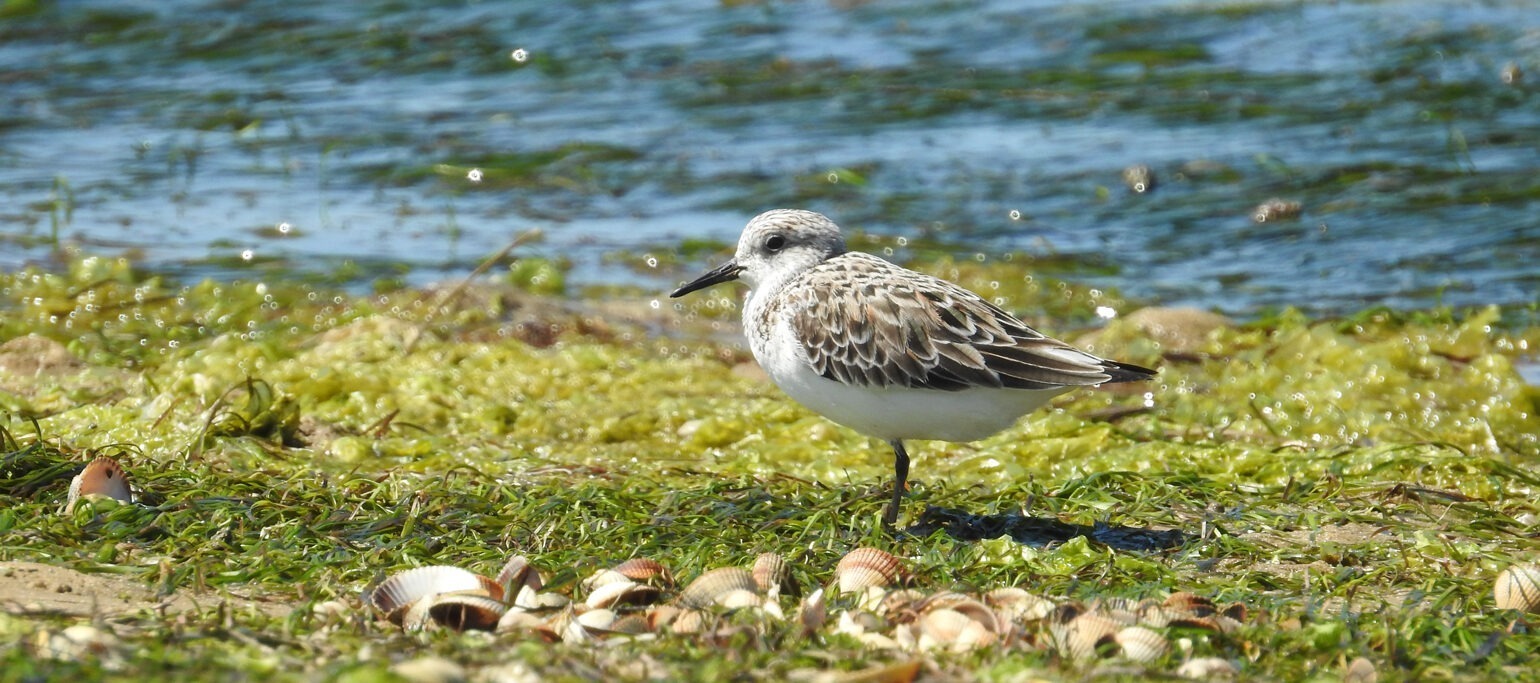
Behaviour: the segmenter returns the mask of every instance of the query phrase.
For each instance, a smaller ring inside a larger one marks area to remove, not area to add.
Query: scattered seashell
[[[997,639],[994,627],[993,612],[985,608],[989,615],[988,625],[969,614],[950,608],[940,608],[926,611],[917,623],[917,645],[921,650],[944,649],[954,652],[964,652],[991,644]]]
[[[1058,629],[1050,628],[1055,636],[1060,653],[1076,660],[1084,660],[1097,657],[1103,649],[1116,644],[1115,636],[1126,625],[1093,613],[1079,615]]]
[[[933,595],[916,605],[915,609],[922,615],[939,610],[949,610],[957,612],[973,620],[993,635],[1002,631],[1002,624],[994,610],[984,603],[964,594],[953,592],[941,592]]]
[[[557,593],[548,592],[542,593],[537,593],[525,587],[514,601],[513,606],[522,609],[537,611],[542,611],[560,609],[570,605],[570,600],[567,596]]]
[[[683,589],[678,600],[681,605],[692,608],[704,608],[717,605],[719,597],[736,590],[744,590],[754,594],[758,589],[758,584],[751,573],[747,570],[735,567],[724,567],[705,572]]]
[[[666,567],[656,560],[649,558],[632,558],[617,565],[612,570],[638,583],[662,587],[671,587],[674,581],[671,574]]]
[[[1170,650],[1169,644],[1165,637],[1156,631],[1140,626],[1129,626],[1120,630],[1115,634],[1114,639],[1122,649],[1124,656],[1130,660],[1141,663],[1148,663],[1156,660],[1166,655]]]
[[[1156,181],[1154,173],[1147,165],[1139,164],[1126,167],[1122,172],[1122,180],[1129,189],[1136,193],[1144,194],[1155,189]]]
[[[1302,208],[1300,202],[1284,200],[1279,198],[1272,198],[1257,206],[1252,213],[1252,218],[1255,223],[1261,224],[1266,222],[1297,218],[1301,212]]]
[[[1533,565],[1514,565],[1503,570],[1497,577],[1494,584],[1494,599],[1498,609],[1510,609],[1525,612],[1540,612],[1540,568]]]
[[[1200,617],[1212,615],[1217,612],[1215,605],[1211,599],[1188,592],[1181,591],[1170,594],[1163,603],[1164,607],[1193,616]]]
[[[671,605],[657,605],[648,610],[645,617],[650,631],[660,631],[664,627],[669,625],[683,610],[677,606]]]
[[[403,613],[398,622],[404,630],[410,632],[424,631],[436,626],[436,622],[432,618],[430,610],[438,598],[438,594],[428,594],[414,601],[398,612]],[[391,621],[396,621],[393,617]]]
[[[405,611],[424,597],[431,595],[449,593],[481,594],[494,599],[501,599],[502,590],[494,581],[458,567],[446,566],[425,566],[398,573],[389,577],[366,593],[366,600],[393,623],[401,624]]]
[[[436,624],[458,631],[474,630],[487,631],[495,630],[501,618],[507,611],[507,606],[500,601],[486,596],[464,594],[436,595],[427,608],[427,614]]]
[[[878,614],[894,618],[911,618],[918,613],[920,604],[927,600],[928,596],[918,590],[902,589],[890,591],[875,586],[867,588],[866,595],[857,603],[864,608],[871,609]]]
[[[888,624],[882,617],[863,610],[847,610],[840,613],[835,626],[835,633],[859,636],[866,633],[880,631],[886,629]]]
[[[1377,683],[1378,677],[1376,668],[1371,660],[1361,656],[1352,660],[1345,668],[1342,679],[1343,683]]]
[[[340,600],[330,600],[314,604],[311,609],[313,616],[327,620],[344,618],[351,610],[351,603]]]
[[[602,569],[580,582],[580,586],[587,590],[592,591],[605,586],[615,584],[626,584],[635,585],[635,581],[629,577],[613,569]]]
[[[1237,675],[1239,671],[1235,665],[1229,661],[1218,657],[1202,657],[1192,659],[1182,664],[1176,671],[1177,676],[1190,679],[1229,679]]]
[[[662,589],[633,582],[631,580],[622,578],[622,582],[606,583],[593,590],[584,603],[591,608],[611,608],[621,605],[643,605],[655,603],[662,597]]]
[[[72,512],[79,500],[86,497],[111,499],[124,503],[132,503],[132,495],[126,473],[116,461],[107,457],[97,457],[72,479],[65,509],[66,513]]]
[[[715,601],[717,605],[730,609],[738,609],[762,606],[762,599],[755,591],[741,588],[736,588],[724,592],[716,596]]]
[[[612,610],[599,608],[601,609],[590,609],[574,616],[574,621],[590,629],[597,629],[608,630],[620,617]]]
[[[1047,618],[1053,611],[1055,607],[1053,602],[1022,589],[1012,587],[993,590],[984,595],[984,602],[991,606],[1002,619],[1009,622],[1022,621],[1035,621]]]
[[[523,633],[529,633],[537,636],[546,642],[551,643],[559,641],[560,637],[549,625],[545,619],[529,612],[518,610],[508,610],[499,620],[495,629],[496,634]]]
[[[697,609],[687,609],[679,612],[671,622],[667,625],[670,631],[677,634],[694,634],[699,633],[704,629],[706,621],[706,613]]]
[[[631,614],[619,618],[610,625],[609,629],[611,633],[629,635],[638,635],[650,633],[652,629],[647,618],[639,614]]]
[[[527,596],[539,591],[543,586],[543,580],[539,573],[529,564],[526,558],[517,555],[509,558],[495,577],[494,582],[501,588],[504,599],[519,604],[522,597],[526,602],[531,598]]]
[[[854,550],[844,556],[836,566],[835,575],[841,593],[858,592],[872,586],[883,587],[901,583],[905,575],[901,561],[896,556],[876,548],[862,547]]]
[[[791,570],[790,566],[779,553],[767,552],[757,556],[751,571],[762,592],[773,597],[779,595],[783,589],[789,592],[790,588]]]
[[[1052,626],[1061,626],[1066,625],[1086,611],[1085,607],[1078,603],[1070,602],[1057,605],[1047,618]]]
[[[798,613],[798,621],[801,625],[804,635],[812,635],[822,628],[827,619],[827,605],[824,598],[825,594],[823,588],[819,588],[805,597],[800,605]]]

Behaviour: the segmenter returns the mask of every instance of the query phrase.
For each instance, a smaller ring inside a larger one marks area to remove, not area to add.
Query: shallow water
[[[420,282],[463,274],[518,233],[539,226],[547,241],[521,253],[571,257],[576,281],[637,283],[663,290],[687,275],[678,269],[649,273],[637,255],[672,251],[686,237],[730,242],[750,215],[779,205],[822,209],[853,230],[927,238],[924,245],[961,254],[1021,251],[1073,266],[1061,275],[1163,303],[1206,306],[1241,315],[1288,304],[1325,314],[1376,305],[1535,305],[1540,295],[1540,14],[1531,6],[1429,3],[652,2],[331,3],[306,9],[279,2],[47,3],[0,20],[0,266],[47,258],[56,238],[99,252],[135,251],[149,266],[194,275],[314,273],[360,282],[385,275]],[[1251,210],[1272,196],[1302,203],[1299,218],[1256,225]],[[1119,173],[1134,163],[1153,168],[1159,185],[1147,196],[1125,189]],[[1501,77],[1509,62],[1532,74],[1514,86]]]

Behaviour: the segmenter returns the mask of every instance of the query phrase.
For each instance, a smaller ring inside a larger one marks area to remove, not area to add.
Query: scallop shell
[[[915,625],[917,646],[921,649],[945,649],[955,652],[963,652],[992,644],[997,638],[995,631],[973,615],[951,608],[940,608],[926,611]],[[993,623],[993,613],[985,608],[989,615],[989,623]]]
[[[538,611],[560,609],[570,605],[570,599],[561,594],[552,592],[538,593],[525,587],[513,603],[514,607],[522,609]]]
[[[601,608],[599,609],[590,609],[575,616],[573,621],[589,629],[598,630],[607,630],[621,617],[611,610]]]
[[[844,556],[836,566],[835,574],[841,593],[858,592],[872,586],[884,587],[900,583],[904,580],[904,572],[901,560],[894,555],[878,549],[863,546],[854,550]]]
[[[465,594],[435,595],[427,609],[428,617],[438,624],[456,631],[476,630],[485,631],[494,631],[508,608],[501,601],[485,596]]]
[[[592,592],[602,587],[614,584],[626,584],[633,585],[637,582],[625,575],[613,569],[601,569],[579,583],[583,588]]]
[[[1053,632],[1061,654],[1077,660],[1091,659],[1098,656],[1100,649],[1116,642],[1115,635],[1124,628],[1123,624],[1092,613],[1086,613],[1078,616],[1066,623],[1050,629]]]
[[[613,622],[609,628],[612,633],[630,635],[639,635],[649,633],[652,629],[647,618],[639,614],[632,614],[621,617]]]
[[[862,600],[858,601],[861,606],[869,608],[879,614],[897,619],[911,618],[918,613],[921,604],[929,598],[919,591],[911,589],[902,589],[891,591],[886,591],[878,587],[870,587]]]
[[[366,594],[367,601],[394,623],[401,624],[406,610],[426,596],[437,594],[478,594],[495,599],[501,599],[501,589],[494,581],[458,567],[446,566],[425,566],[394,574],[383,581]]]
[[[696,609],[688,609],[680,611],[666,626],[672,632],[678,634],[694,634],[699,633],[704,629],[706,621],[706,615],[703,611]]]
[[[649,558],[632,558],[615,566],[612,570],[631,580],[640,583],[662,587],[671,587],[674,581],[671,574],[666,567],[656,560]]]
[[[584,604],[591,608],[611,608],[621,605],[646,605],[657,601],[662,595],[662,590],[657,587],[635,583],[627,579],[620,582],[606,583],[594,589],[588,596]]]
[[[922,615],[922,619],[931,612],[946,610],[954,611],[971,619],[992,634],[1001,632],[1001,623],[994,610],[987,605],[969,596],[953,592],[936,593],[916,606],[916,610]]]
[[[1114,639],[1122,649],[1124,655],[1127,659],[1141,663],[1148,663],[1156,660],[1166,655],[1170,649],[1167,639],[1159,633],[1148,628],[1140,626],[1129,626],[1120,630],[1115,634]]]
[[[719,598],[738,590],[754,593],[758,591],[758,584],[748,570],[736,567],[724,567],[705,572],[683,589],[678,600],[681,605],[692,608],[705,608],[719,604]]]
[[[1494,584],[1494,600],[1498,609],[1510,609],[1525,612],[1540,612],[1540,569],[1532,565],[1514,565],[1503,570],[1497,577]]]
[[[1043,620],[1053,613],[1055,605],[1052,601],[1030,593],[1020,588],[1000,588],[984,594],[984,601],[993,608],[1005,622],[1023,622]]]
[[[107,457],[98,457],[87,464],[85,468],[72,479],[65,508],[67,513],[73,511],[78,501],[84,497],[105,497],[125,503],[132,503],[132,495],[126,473],[116,461]]]
[[[761,591],[768,595],[775,596],[779,595],[782,590],[791,588],[790,584],[791,570],[790,566],[779,553],[767,552],[757,556],[752,568],[751,573],[758,584]]]
[[[1179,612],[1184,612],[1192,616],[1203,617],[1216,613],[1217,609],[1212,600],[1189,592],[1182,591],[1173,593],[1164,601],[1163,606],[1169,609]]]

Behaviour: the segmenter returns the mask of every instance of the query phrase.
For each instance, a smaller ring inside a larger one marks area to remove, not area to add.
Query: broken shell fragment
[[[895,556],[879,549],[863,547],[854,550],[844,556],[836,566],[835,575],[841,593],[860,592],[869,587],[884,587],[900,583],[904,580],[904,572],[901,561]]]
[[[757,593],[759,587],[752,574],[747,570],[736,567],[724,567],[705,572],[684,588],[679,597],[679,604],[691,608],[704,608],[719,605],[721,598],[730,596],[733,600],[738,598],[733,591],[746,591],[752,594]]]
[[[87,464],[85,468],[72,479],[65,509],[67,513],[72,512],[80,499],[87,497],[108,498],[124,503],[132,503],[132,495],[128,482],[126,473],[116,461],[107,457],[98,457]]]
[[[1503,570],[1497,577],[1494,584],[1494,600],[1498,609],[1510,609],[1525,612],[1540,612],[1540,568],[1532,565],[1514,565]]]
[[[823,588],[818,588],[804,598],[799,608],[797,620],[801,624],[804,635],[810,636],[822,628],[827,619],[827,604],[824,598],[825,594]]]

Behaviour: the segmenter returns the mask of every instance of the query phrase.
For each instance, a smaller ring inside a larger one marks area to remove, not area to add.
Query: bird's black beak
[[[689,293],[721,283],[736,280],[743,268],[734,261],[729,261],[706,273],[694,280],[680,287],[670,294],[670,298],[677,298]]]

